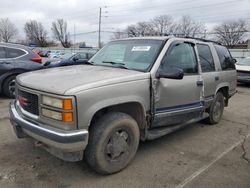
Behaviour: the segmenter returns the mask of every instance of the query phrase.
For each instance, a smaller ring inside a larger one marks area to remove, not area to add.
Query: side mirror
[[[78,59],[79,58],[75,57],[74,56],[73,61],[77,61]]]
[[[162,78],[177,79],[183,79],[184,75],[184,71],[182,69],[176,68],[172,68],[174,69],[170,69],[168,72],[162,71],[164,70],[159,70],[156,75],[157,78]]]
[[[238,63],[237,62],[237,61],[234,57],[232,60],[233,65],[234,64]]]

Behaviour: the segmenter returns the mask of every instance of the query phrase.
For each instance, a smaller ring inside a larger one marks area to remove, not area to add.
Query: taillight
[[[38,54],[36,51],[32,50],[33,54],[34,52],[35,57],[31,58],[31,62],[32,61],[39,63],[42,63],[42,59]]]

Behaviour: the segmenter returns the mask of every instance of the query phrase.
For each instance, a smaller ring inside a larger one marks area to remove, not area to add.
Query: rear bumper
[[[68,161],[77,161],[77,158],[81,158],[82,156],[78,157],[74,159],[71,157],[71,159],[67,159],[67,157],[62,156],[69,156],[67,153],[70,153],[70,157],[74,153],[82,154],[88,142],[88,130],[65,131],[56,129],[48,129],[49,126],[40,124],[22,117],[18,112],[15,105],[15,101],[10,104],[10,120],[17,137],[22,138],[28,136],[42,143],[49,152],[58,157]]]

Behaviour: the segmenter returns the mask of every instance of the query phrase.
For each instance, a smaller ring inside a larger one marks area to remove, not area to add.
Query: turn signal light
[[[73,113],[71,112],[65,112],[61,115],[63,115],[63,119],[62,117],[63,122],[70,123],[68,122],[73,122]]]
[[[73,99],[64,99],[63,102],[63,110],[72,110],[73,109],[72,100]]]

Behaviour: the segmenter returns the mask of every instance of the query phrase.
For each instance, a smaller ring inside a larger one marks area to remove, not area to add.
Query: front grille
[[[35,115],[39,115],[39,109],[38,100],[38,96],[34,94],[26,92],[27,91],[18,90],[18,100],[22,108],[26,111]]]

